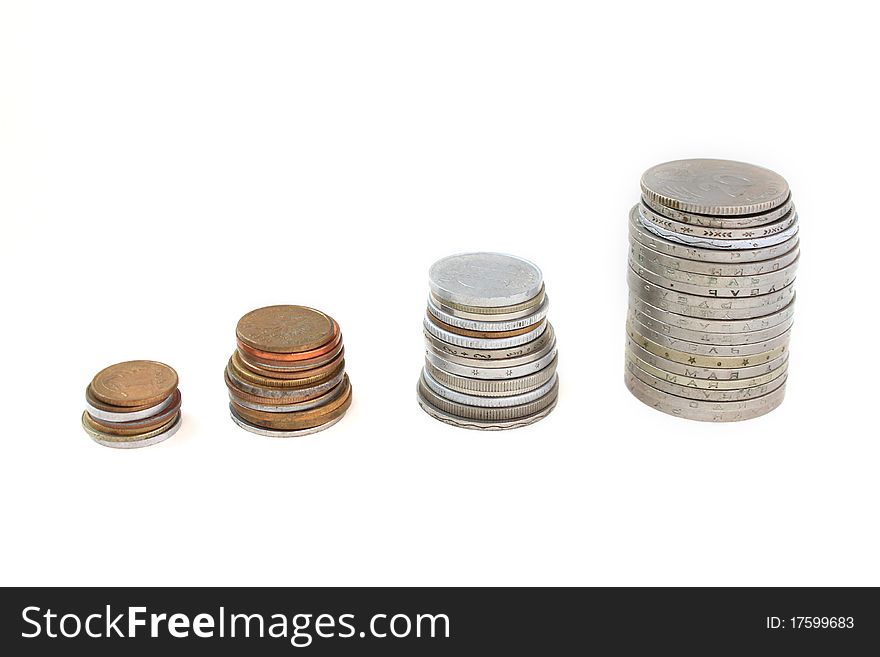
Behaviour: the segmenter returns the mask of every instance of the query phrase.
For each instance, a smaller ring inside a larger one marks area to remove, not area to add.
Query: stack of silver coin
[[[556,341],[553,329],[547,319],[549,300],[544,290],[543,277],[537,266],[522,258],[496,253],[470,253],[447,257],[435,263],[429,270],[430,292],[423,326],[426,345],[425,364],[418,386],[418,399],[422,408],[434,418],[458,427],[487,430],[512,429],[530,424],[548,415],[555,406],[558,394]]]
[[[647,170],[641,180],[642,200],[630,212],[629,299],[625,381],[632,394],[645,403],[666,413],[695,420],[723,422],[756,418],[778,407],[784,398],[788,369],[788,352],[795,298],[794,284],[799,258],[798,220],[787,182],[776,173],[754,165],[724,160],[696,159],[664,163]]]

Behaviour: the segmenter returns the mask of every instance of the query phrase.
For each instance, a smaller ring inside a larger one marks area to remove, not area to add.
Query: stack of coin
[[[111,365],[98,373],[86,389],[86,410],[82,416],[82,426],[94,441],[104,446],[118,448],[131,448],[144,447],[162,442],[176,433],[181,424],[181,394],[178,388],[178,376],[174,369],[160,362],[140,360]]]
[[[698,159],[665,163],[647,170],[641,180],[642,200],[630,213],[629,301],[625,381],[632,394],[645,403],[669,414],[696,420],[720,422],[744,420],[768,413],[783,401],[788,369],[788,349],[795,299],[794,283],[799,259],[798,220],[787,183],[780,175],[763,168],[734,161]]]
[[[556,404],[558,391],[556,342],[553,329],[546,318],[549,306],[541,272],[535,265],[521,258],[497,253],[471,253],[447,257],[435,263],[429,270],[430,293],[423,325],[426,344],[425,364],[418,386],[418,399],[422,409],[435,418],[458,427],[489,430],[509,429],[528,425],[548,415]]]
[[[343,341],[339,326],[330,316],[313,309],[301,306],[281,305],[257,309],[243,316],[238,323],[236,331],[238,349],[229,360],[225,372],[225,381],[229,392],[231,417],[237,424],[252,433],[275,437],[291,437],[311,434],[332,426],[341,419],[351,404],[352,390],[345,368]]]

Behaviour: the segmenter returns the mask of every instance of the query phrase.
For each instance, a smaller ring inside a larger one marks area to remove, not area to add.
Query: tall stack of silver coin
[[[695,420],[723,422],[756,418],[776,408],[783,401],[788,370],[788,352],[795,298],[794,282],[799,260],[798,220],[787,182],[776,173],[754,165],[724,160],[696,159],[664,163],[645,171],[641,181],[642,200],[630,212],[629,299],[625,378],[628,389],[641,401],[666,413]]]
[[[556,338],[547,318],[549,299],[544,291],[543,276],[537,266],[522,258],[496,253],[470,253],[447,257],[435,263],[429,270],[430,291],[423,325],[426,345],[425,364],[418,385],[418,402],[431,417],[458,427],[487,430],[512,429],[530,424],[548,415],[556,405],[558,391]]]

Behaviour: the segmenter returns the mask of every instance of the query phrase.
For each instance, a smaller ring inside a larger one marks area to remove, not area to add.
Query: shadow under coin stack
[[[86,410],[82,416],[82,426],[94,441],[104,446],[118,448],[134,448],[150,446],[170,438],[180,427],[182,421],[180,412],[182,399],[178,386],[178,376],[173,368],[155,361],[137,360],[111,365],[97,374],[86,390]]]
[[[341,419],[351,404],[352,390],[345,368],[343,340],[338,324],[330,317],[316,310],[302,306],[280,305],[255,310],[240,318],[236,331],[238,348],[229,361],[224,375],[229,392],[231,417],[241,427],[253,433],[274,437],[294,437],[314,433],[330,427]]]
[[[549,300],[545,293],[541,271],[532,263],[514,256],[491,253],[472,253],[447,257],[435,263],[429,271],[430,291],[424,323],[426,346],[425,364],[418,386],[418,399],[422,408],[436,419],[463,428],[490,430],[510,429],[528,425],[548,415],[555,406],[558,394],[556,341],[552,327],[547,320]]]
[[[739,162],[697,159],[665,163],[647,170],[641,180],[642,201],[630,213],[629,300],[625,378],[628,389],[641,401],[665,413],[696,420],[720,422],[744,420],[768,413],[783,402],[788,368],[788,349],[795,299],[794,283],[799,255],[797,216],[786,180],[770,170]]]

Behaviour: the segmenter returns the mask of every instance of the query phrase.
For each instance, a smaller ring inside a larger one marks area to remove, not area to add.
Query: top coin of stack
[[[95,376],[86,391],[86,410],[82,416],[82,426],[95,442],[108,447],[121,448],[131,448],[144,447],[162,442],[176,433],[181,424],[181,394],[178,388],[178,375],[170,366],[154,361],[139,360],[120,363],[105,368]]]
[[[697,159],[664,163],[647,170],[641,180],[642,201],[630,211],[629,300],[625,380],[630,391],[643,402],[669,414],[704,421],[736,421],[760,416],[776,408],[783,400],[788,370],[788,348],[794,309],[794,284],[799,258],[798,220],[787,182],[776,173],[754,165],[724,160]]]
[[[236,331],[238,349],[229,360],[225,372],[225,380],[229,392],[231,417],[243,429],[262,435],[278,437],[289,437],[310,434],[332,426],[341,419],[351,404],[352,390],[345,368],[344,349],[340,328],[334,319],[319,311],[302,306],[280,305],[257,309],[243,316],[238,323]]]
[[[545,417],[555,406],[558,394],[556,341],[553,330],[546,318],[549,306],[541,272],[534,264],[518,257],[494,253],[470,253],[447,257],[435,263],[429,270],[430,292],[423,324],[426,347],[425,363],[418,387],[418,402],[428,414],[446,423],[465,428],[496,430],[525,426]]]

